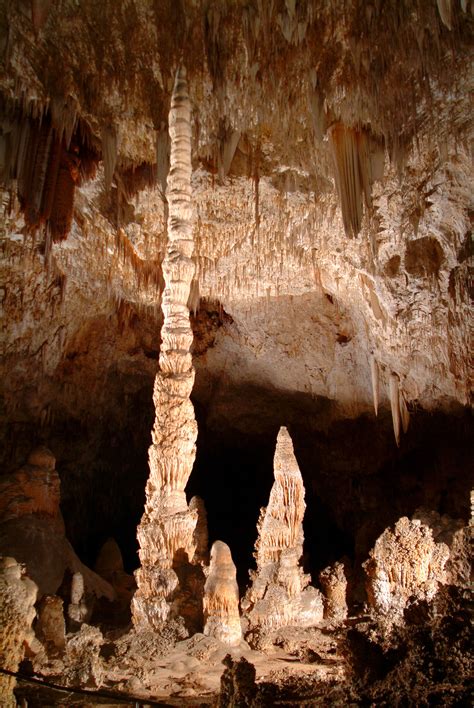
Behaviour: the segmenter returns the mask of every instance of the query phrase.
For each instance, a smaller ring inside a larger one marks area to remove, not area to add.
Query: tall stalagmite
[[[242,603],[242,607],[248,618],[250,631],[256,638],[263,633],[285,625],[310,626],[321,620],[323,615],[322,595],[313,587],[308,587],[310,577],[304,574],[300,564],[303,548],[303,519],[305,508],[303,480],[295,457],[291,438],[286,428],[281,427],[278,436],[274,459],[274,471],[275,481],[271,489],[269,503],[266,509],[262,509],[258,525],[258,535],[255,554],[258,569],[251,573],[252,583]]]
[[[162,299],[163,321],[160,366],[154,385],[155,422],[152,434],[153,443],[149,449],[150,474],[146,489],[145,511],[137,532],[140,548],[141,567],[136,573],[138,588],[132,603],[133,619],[136,626],[160,627],[169,617],[173,605],[173,613],[180,614],[180,595],[182,578],[189,575],[189,566],[194,558],[196,546],[195,529],[198,517],[198,509],[188,507],[184,490],[194,463],[197,426],[190,397],[194,382],[194,372],[190,350],[193,338],[187,304],[195,268],[192,258],[194,249],[191,186],[191,107],[184,69],[179,69],[177,74],[172,97],[169,118],[169,129],[171,146],[170,165],[166,194],[169,208],[167,250],[163,263],[165,286]]]

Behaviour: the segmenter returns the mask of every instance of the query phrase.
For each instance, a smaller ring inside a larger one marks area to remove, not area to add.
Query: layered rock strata
[[[401,517],[393,528],[387,528],[377,540],[364,565],[367,576],[366,586],[369,603],[372,608],[391,621],[396,621],[403,616],[403,612],[409,601],[432,600],[436,593],[440,584],[446,581],[445,566],[449,557],[449,549],[445,543],[435,543],[432,530],[418,519],[410,521],[407,517]]]
[[[303,480],[295,457],[291,438],[286,428],[281,427],[278,435],[274,460],[274,471],[275,481],[272,487],[268,506],[261,510],[255,554],[257,569],[251,573],[252,584],[241,604],[248,618],[250,631],[263,632],[287,625],[311,626],[323,618],[323,604],[321,594],[309,585],[310,579],[303,571],[300,565],[304,541],[302,524],[305,508]]]
[[[138,590],[133,599],[132,610],[135,626],[160,627],[167,619],[173,606],[173,613],[180,613],[180,578],[186,565],[193,561],[197,544],[195,532],[199,514],[197,507],[188,507],[184,490],[193,466],[196,448],[197,426],[190,397],[194,381],[194,371],[190,349],[193,338],[189,317],[188,300],[195,268],[192,258],[194,249],[193,232],[193,215],[191,195],[191,107],[184,69],[179,69],[176,76],[169,116],[169,130],[171,146],[170,165],[166,194],[168,205],[168,243],[163,265],[165,285],[162,299],[163,323],[161,332],[162,340],[159,362],[160,368],[155,380],[153,399],[156,413],[149,456],[150,474],[146,489],[146,506],[137,534],[140,546],[139,551],[141,566],[136,575]]]
[[[204,610],[204,634],[215,638],[230,646],[239,644],[242,638],[242,632],[239,611],[239,593],[236,578],[236,569],[229,546],[221,541],[216,541],[212,546],[211,551],[209,573],[205,583],[203,604]]]
[[[31,627],[35,614],[34,604],[36,599],[37,588],[33,581],[25,577],[20,564],[10,557],[0,557],[0,668],[15,672],[18,668],[23,655],[25,641],[33,638]],[[0,703],[3,708],[12,708],[17,705],[13,692],[16,678],[0,674]]]

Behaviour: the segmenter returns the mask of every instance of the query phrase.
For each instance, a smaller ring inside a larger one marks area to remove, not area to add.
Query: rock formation
[[[221,541],[216,541],[212,545],[210,557],[210,565],[204,589],[204,634],[215,638],[230,646],[239,644],[242,638],[242,632],[239,611],[239,593],[236,578],[236,570],[228,545]]]
[[[227,654],[222,663],[226,666],[221,678],[219,699],[217,704],[219,708],[247,708],[253,705],[257,690],[256,683],[256,673],[255,666],[243,657],[239,660],[234,660],[230,654]]]
[[[324,618],[337,621],[342,621],[347,618],[348,611],[347,604],[347,580],[343,562],[338,562],[333,565],[326,568],[320,573],[319,578],[323,590],[324,598]]]
[[[11,557],[0,557],[0,667],[9,671],[16,672],[23,657],[24,644],[32,639],[33,635],[31,625],[35,615],[34,605],[36,598],[37,589],[33,581],[25,576],[21,566]],[[0,674],[0,702],[3,708],[14,708],[17,704],[13,694],[16,678]]]
[[[403,516],[395,525],[393,529],[387,529],[377,540],[368,560],[364,565],[367,576],[367,593],[370,606],[391,621],[396,621],[400,619],[408,602],[423,600],[432,600],[438,589],[439,584],[445,582],[446,577],[444,569],[449,556],[449,550],[445,543],[435,543],[431,529],[417,520],[411,521]]]
[[[44,594],[54,595],[62,583],[66,570],[72,573],[79,572],[83,575],[85,584],[91,594],[113,600],[114,596],[113,588],[80,561],[66,537],[63,518],[59,507],[60,497],[60,481],[55,466],[55,456],[45,447],[36,448],[29,456],[27,463],[14,473],[2,477],[0,481],[0,552],[14,554],[18,561],[25,564],[28,574],[37,584],[39,598]]]
[[[169,117],[169,129],[171,146],[170,167],[166,192],[169,212],[168,219],[168,243],[163,265],[165,287],[162,298],[163,324],[161,333],[160,370],[155,380],[154,397],[156,416],[152,435],[153,443],[149,450],[150,475],[146,490],[147,497],[145,511],[137,532],[140,546],[140,568],[136,574],[138,590],[133,599],[133,617],[135,626],[160,627],[169,616],[173,602],[174,612],[179,613],[179,581],[180,569],[193,561],[198,540],[194,537],[198,519],[198,509],[188,507],[184,490],[194,463],[197,428],[190,396],[194,381],[194,372],[190,350],[193,337],[189,319],[188,300],[195,268],[192,258],[194,249],[193,230],[193,212],[191,196],[191,109],[184,69],[180,68],[176,75]]]
[[[65,639],[66,631],[62,598],[55,595],[44,595],[40,602],[38,609],[38,619],[35,626],[35,633],[38,638],[45,648],[48,656],[54,656],[63,653],[65,649],[66,643]]]
[[[252,583],[242,603],[242,607],[249,621],[249,631],[260,633],[287,625],[311,626],[323,618],[323,604],[321,594],[309,585],[310,577],[304,574],[300,564],[303,548],[303,530],[302,523],[305,509],[303,480],[294,454],[292,440],[286,428],[282,427],[278,434],[274,459],[274,483],[271,490],[268,507],[261,510],[255,554],[257,569],[251,572]]]

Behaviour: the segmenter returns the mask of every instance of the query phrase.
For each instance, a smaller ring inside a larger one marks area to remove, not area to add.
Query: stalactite
[[[163,265],[165,287],[161,301],[164,318],[161,334],[160,369],[154,384],[155,422],[152,434],[153,443],[149,450],[150,477],[147,484],[145,511],[137,531],[141,566],[136,574],[138,589],[132,604],[133,619],[136,626],[160,627],[167,619],[173,607],[179,613],[187,577],[196,571],[196,528],[200,511],[195,505],[188,507],[184,490],[195,459],[197,428],[190,396],[194,381],[194,371],[190,349],[193,337],[187,305],[195,269],[194,261],[193,214],[191,179],[191,106],[184,69],[177,71],[169,117],[169,128],[171,145],[170,164],[166,195],[169,208],[168,221],[168,243]],[[195,598],[197,612],[200,598]],[[199,618],[193,616],[194,625]]]
[[[437,0],[437,5],[440,17],[444,25],[450,30],[452,30],[452,0]]]
[[[407,405],[401,384],[399,386],[399,399],[400,417],[403,431],[406,435],[409,425],[410,416],[408,410]]]
[[[340,201],[343,221],[346,234],[351,237],[357,236],[361,228],[363,212],[363,199],[369,209],[372,205],[371,191],[373,181],[383,177],[384,150],[383,145],[374,139],[366,129],[348,127],[339,122],[332,125],[329,129],[329,139],[334,165],[337,189]]]
[[[98,155],[91,145],[90,132],[83,122],[76,119],[75,109],[70,109],[68,103],[57,102],[54,117],[50,110],[31,102],[22,108],[17,103],[4,107],[4,112],[10,116],[9,122],[4,124],[4,140],[5,146],[3,170],[3,182],[12,189],[12,181],[16,180],[20,206],[24,211],[26,224],[33,232],[44,223],[46,227],[45,253],[49,252],[51,240],[59,240],[66,237],[72,225],[75,186],[93,176],[98,159]]]
[[[394,434],[397,446],[400,446],[400,428],[401,422],[399,396],[399,378],[395,373],[391,373],[389,381],[389,395],[390,399]]]
[[[116,130],[112,127],[109,126],[102,129],[102,156],[104,167],[104,177],[106,190],[109,191],[111,186],[117,159],[117,137]]]
[[[374,411],[376,416],[378,415],[379,393],[379,373],[378,364],[373,353],[370,357],[370,364],[372,387],[373,397]]]

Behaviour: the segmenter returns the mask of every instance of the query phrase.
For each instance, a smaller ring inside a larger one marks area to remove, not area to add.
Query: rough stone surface
[[[14,672],[18,670],[20,662],[23,657],[25,642],[31,641],[33,634],[31,627],[35,614],[34,604],[36,599],[37,588],[33,581],[26,577],[22,568],[13,558],[2,556],[0,560],[0,664],[2,668]],[[0,703],[6,708],[14,708],[17,704],[13,694],[16,681],[14,677],[0,675]]]
[[[407,517],[402,517],[395,525],[393,529],[388,529],[379,537],[364,566],[367,576],[367,592],[370,605],[376,610],[394,622],[401,618],[408,601],[432,600],[436,593],[440,584],[446,582],[445,566],[449,557],[449,550],[445,543],[436,543],[433,539],[433,532],[419,520],[410,521]]]

